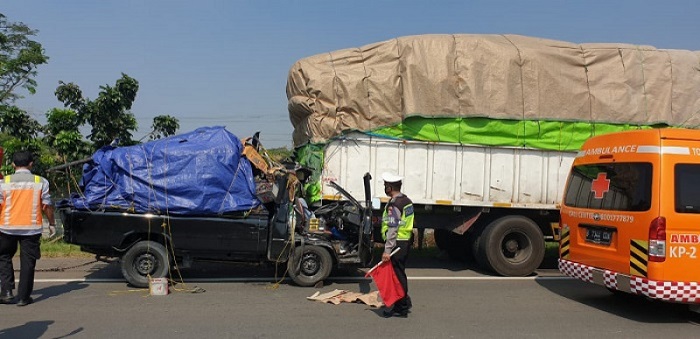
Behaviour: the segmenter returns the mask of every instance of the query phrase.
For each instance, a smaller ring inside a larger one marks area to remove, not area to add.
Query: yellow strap
[[[269,167],[267,163],[261,155],[257,152],[253,146],[249,145],[245,145],[242,154],[256,167],[264,173],[269,173]]]

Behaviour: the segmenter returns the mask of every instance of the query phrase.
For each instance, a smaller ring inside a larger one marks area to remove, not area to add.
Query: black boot
[[[14,295],[13,295],[11,290],[3,290],[1,291],[0,292],[0,304],[9,304],[13,303],[14,299]]]
[[[29,297],[25,299],[21,299],[15,304],[18,306],[25,306],[30,304],[33,303],[33,298]]]

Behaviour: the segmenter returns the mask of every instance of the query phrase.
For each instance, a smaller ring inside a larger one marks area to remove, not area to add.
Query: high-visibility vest
[[[42,186],[41,177],[36,175],[24,174],[11,175],[6,176],[0,185],[2,190],[4,199],[2,202],[0,218],[0,229],[13,230],[42,230],[42,210],[41,206]]]
[[[408,200],[403,202],[407,204],[405,204],[401,210],[401,220],[398,227],[397,234],[397,240],[410,240],[412,233],[413,226],[414,222],[414,215],[413,206],[410,200],[404,196],[402,197]],[[389,227],[387,221],[389,207],[393,206],[391,203],[386,206],[383,214],[381,231],[384,242],[387,240],[386,235]]]

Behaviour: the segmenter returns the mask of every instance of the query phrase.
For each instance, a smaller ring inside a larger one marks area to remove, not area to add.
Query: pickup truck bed
[[[64,226],[64,241],[81,246],[81,250],[101,256],[120,258],[122,273],[128,282],[137,287],[148,287],[151,278],[165,277],[169,274],[171,265],[177,262],[182,268],[197,260],[218,260],[225,261],[286,263],[288,274],[297,285],[312,286],[328,277],[334,267],[368,265],[371,260],[372,241],[371,208],[368,197],[364,207],[340,187],[335,187],[349,199],[318,208],[315,214],[303,208],[298,199],[293,206],[287,199],[273,207],[274,215],[261,208],[255,212],[221,216],[190,216],[158,215],[147,213],[130,213],[122,211],[92,211],[66,206],[57,209]],[[367,175],[364,179],[367,186],[371,177]]]

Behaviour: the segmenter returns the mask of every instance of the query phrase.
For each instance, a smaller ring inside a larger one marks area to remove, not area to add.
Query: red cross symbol
[[[596,179],[592,181],[591,191],[595,193],[594,197],[597,199],[602,199],[604,194],[609,191],[610,181],[607,177],[607,173],[602,172],[598,174]]]

